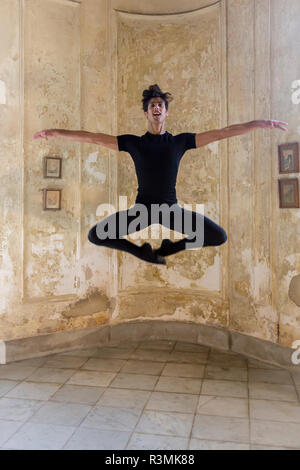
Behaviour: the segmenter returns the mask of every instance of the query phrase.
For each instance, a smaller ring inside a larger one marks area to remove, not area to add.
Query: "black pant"
[[[139,254],[140,247],[123,238],[124,236],[141,230],[154,223],[158,223],[178,232],[188,235],[188,237],[168,245],[161,254],[165,256],[176,253],[182,250],[207,246],[218,246],[224,244],[227,240],[227,235],[224,229],[202,214],[182,208],[177,204],[170,206],[164,205],[160,211],[152,212],[150,204],[144,206],[145,210],[141,212],[139,203],[135,205],[127,210],[117,212],[105,218],[90,229],[88,236],[89,241],[97,245],[116,249],[128,252],[134,255]]]

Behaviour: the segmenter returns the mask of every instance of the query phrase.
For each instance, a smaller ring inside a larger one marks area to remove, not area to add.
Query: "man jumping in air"
[[[273,120],[258,120],[200,133],[182,133],[174,136],[165,130],[165,124],[168,113],[169,102],[173,99],[171,93],[163,93],[156,83],[143,91],[142,103],[143,110],[148,122],[148,131],[142,136],[128,134],[113,136],[101,133],[94,133],[83,131],[73,131],[58,129],[49,129],[38,132],[34,135],[35,139],[40,138],[57,137],[71,140],[96,144],[115,150],[128,152],[134,161],[138,182],[138,192],[134,206],[127,210],[117,212],[107,217],[90,229],[88,236],[89,241],[97,245],[116,249],[128,252],[146,261],[157,264],[166,264],[165,257],[186,249],[205,246],[219,246],[226,242],[227,235],[224,229],[202,214],[184,209],[177,204],[176,189],[176,182],[180,161],[187,150],[204,146],[219,140],[247,133],[258,128],[287,130],[287,123]],[[158,223],[189,236],[176,242],[166,239],[162,241],[160,248],[154,251],[149,243],[144,243],[141,248],[123,237],[129,234],[143,229],[154,223]],[[143,216],[137,224],[137,211]],[[153,207],[162,207],[158,212],[153,211]]]

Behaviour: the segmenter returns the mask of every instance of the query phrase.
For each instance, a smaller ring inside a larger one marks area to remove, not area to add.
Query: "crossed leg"
[[[158,210],[152,212],[151,206],[145,206],[140,204],[136,204],[130,209],[117,212],[107,217],[90,229],[88,236],[89,241],[97,245],[116,249],[130,253],[144,260],[157,264],[166,264],[164,257],[191,248],[198,248],[206,246],[217,246],[225,243],[227,239],[227,235],[224,229],[205,216],[199,213],[185,209],[176,204],[169,206],[165,204],[161,205],[155,205]],[[154,223],[158,223],[178,232],[188,235],[188,237],[173,243],[170,239],[164,239],[159,249],[153,251],[150,244],[146,243],[140,247],[125,239],[124,236],[141,230]],[[137,218],[137,212],[140,214]]]
[[[149,243],[145,243],[140,247],[124,238],[124,236],[141,230],[151,225],[151,211],[141,208],[139,204],[127,210],[117,212],[107,217],[91,228],[88,235],[89,241],[97,245],[111,248],[127,252],[146,261],[157,264],[166,264],[165,259],[157,253],[155,253]],[[143,215],[137,219],[137,212]]]
[[[227,240],[227,235],[225,230],[217,224],[207,217],[197,212],[185,209],[176,204],[173,206],[174,211],[170,213],[170,219],[161,217],[159,223],[171,229],[188,235],[189,236],[176,242],[173,242],[168,239],[164,239],[159,249],[155,250],[157,254],[165,257],[176,253],[183,250],[203,247],[208,246],[218,246],[224,244]],[[181,221],[181,225],[178,226],[176,219]]]

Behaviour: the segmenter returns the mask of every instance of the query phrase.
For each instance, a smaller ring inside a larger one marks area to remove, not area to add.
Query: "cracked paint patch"
[[[103,172],[95,171],[95,167],[94,163],[97,163],[98,155],[98,151],[90,154],[89,154],[87,159],[86,159],[84,167],[87,175],[91,176],[90,180],[89,178],[89,183],[92,183],[94,178],[95,179],[103,184],[106,180],[106,176]]]
[[[102,293],[97,291],[93,291],[87,298],[81,299],[74,304],[69,306],[69,309],[62,314],[63,316],[68,318],[73,317],[89,316],[95,313],[104,312],[110,310],[110,303],[109,299],[106,295]]]
[[[211,143],[207,145],[208,149],[211,151],[214,156],[217,156],[218,153],[219,143],[218,141]]]

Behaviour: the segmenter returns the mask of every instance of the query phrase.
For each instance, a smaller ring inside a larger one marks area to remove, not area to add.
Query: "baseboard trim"
[[[300,366],[292,363],[291,357],[294,350],[265,340],[233,331],[229,331],[224,328],[205,324],[196,324],[191,322],[165,321],[130,321],[123,323],[119,323],[87,329],[67,331],[25,338],[4,341],[0,341],[0,364],[6,364],[17,361],[75,350],[119,344],[128,341],[159,340],[165,339],[185,342],[195,344],[200,344],[222,350],[235,352],[250,358],[259,360],[294,371],[300,371]]]

